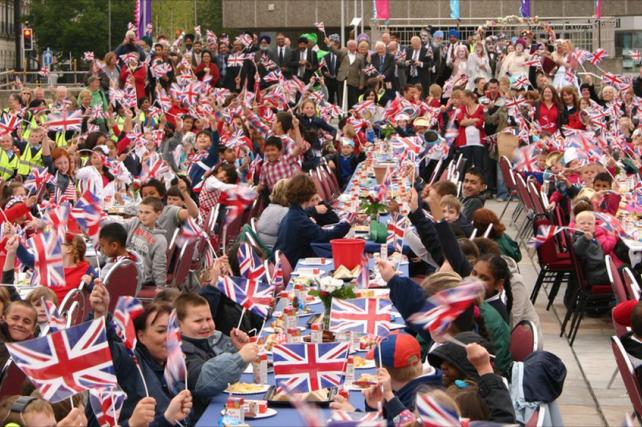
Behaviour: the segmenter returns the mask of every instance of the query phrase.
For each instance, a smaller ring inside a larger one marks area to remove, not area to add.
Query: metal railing
[[[85,80],[87,75],[87,71],[51,71],[47,76],[43,76],[39,71],[17,71],[13,70],[0,71],[0,89],[8,90],[16,88],[16,79],[19,79],[22,84],[26,86],[42,86],[44,87],[60,85],[74,87],[80,87],[85,86]]]
[[[539,22],[547,22],[560,38],[571,40],[575,46],[586,50],[593,51],[600,47],[604,48],[611,56],[615,55],[615,31],[617,19],[612,17],[606,17],[599,20],[591,17],[540,17]],[[415,17],[411,18],[391,18],[386,23],[372,21],[373,36],[376,41],[381,33],[385,31],[396,33],[402,44],[408,45],[411,37],[419,34],[422,29],[429,25],[442,29],[457,28],[464,40],[473,35],[480,26],[498,18],[489,17],[463,18],[457,22],[447,18],[426,18]],[[521,31],[527,28],[532,32],[536,38],[545,38],[546,34],[541,26],[534,24],[528,25],[523,23],[511,22],[503,22],[491,27],[486,28],[485,35],[503,35],[508,37],[519,36]]]

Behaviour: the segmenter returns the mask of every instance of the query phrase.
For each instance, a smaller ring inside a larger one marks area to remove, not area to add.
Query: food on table
[[[260,392],[266,389],[264,384],[242,383],[238,382],[229,386],[225,391],[233,393],[245,393]]]
[[[282,333],[280,334],[271,334],[266,337],[265,342],[265,348],[267,351],[271,351],[273,346],[279,344],[286,343],[287,341],[287,335]]]
[[[371,361],[359,356],[355,356],[354,359],[354,367],[357,368],[361,368],[372,364]]]
[[[359,388],[364,389],[377,384],[377,379],[375,375],[369,374],[364,374],[359,377],[359,379],[352,382],[353,385]]]
[[[294,393],[293,395],[298,397],[302,400],[310,402],[323,402],[329,400],[329,389],[323,389],[312,392],[302,393]],[[284,393],[276,393],[272,398],[273,401],[290,401],[289,397]]]
[[[335,270],[333,277],[336,279],[350,279],[354,277],[351,271],[344,266],[342,265]]]

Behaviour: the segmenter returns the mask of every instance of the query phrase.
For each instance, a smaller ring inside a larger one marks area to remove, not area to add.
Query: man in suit
[[[338,45],[326,38],[325,42],[331,52],[337,55],[339,59],[339,65],[337,73],[337,79],[339,86],[339,100],[343,103],[343,90],[344,80],[347,84],[347,103],[349,108],[356,104],[359,96],[364,86],[365,76],[362,70],[365,66],[365,57],[357,52],[357,44],[356,40],[349,40],[347,43],[347,48],[342,50],[338,50]]]
[[[422,86],[422,98],[427,97],[431,76],[431,69],[433,64],[433,60],[426,48],[423,46],[421,38],[417,36],[413,36],[411,39],[410,46],[406,52],[407,80],[407,84],[415,84],[420,83]]]
[[[323,66],[319,66],[323,75],[325,84],[328,91],[328,101],[333,104],[339,104],[340,95],[339,94],[339,87],[337,79],[337,74],[339,63],[339,58],[337,54],[331,51],[322,58]],[[340,44],[340,36],[337,34],[333,34],[328,37],[330,40],[338,45]]]
[[[446,76],[449,71],[447,65],[447,55],[448,47],[443,43],[444,35],[443,31],[439,30],[434,33],[432,39],[433,61],[433,82],[443,87],[444,84],[447,78]]]
[[[224,87],[224,82],[226,81],[227,69],[227,61],[229,54],[229,47],[227,43],[223,42],[218,42],[218,52],[215,58],[216,63],[219,70],[220,78],[217,84],[218,87]]]
[[[374,66],[378,73],[376,77],[377,84],[382,80],[385,93],[380,100],[381,105],[385,105],[394,95],[393,83],[394,77],[394,56],[386,52],[386,44],[382,41],[377,41],[375,45],[375,52],[371,57],[371,64]],[[367,83],[371,84],[371,78]]]
[[[402,88],[406,85],[407,78],[407,74],[405,62],[405,50],[400,48],[399,43],[395,40],[391,40],[388,45],[388,49],[389,53],[393,56],[394,60],[393,81],[393,87],[396,92],[401,92]]]
[[[312,49],[308,48],[308,39],[305,37],[300,37],[297,42],[298,48],[291,53],[290,62],[290,71],[293,76],[297,76],[302,81],[307,84],[314,73],[318,68],[318,62],[316,54]]]
[[[289,64],[290,58],[292,53],[290,48],[286,43],[286,36],[282,33],[278,33],[276,36],[276,46],[273,52],[273,56],[274,60],[280,68],[285,78],[290,76],[289,69]]]

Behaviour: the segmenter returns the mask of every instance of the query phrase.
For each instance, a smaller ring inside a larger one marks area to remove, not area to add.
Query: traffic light
[[[33,49],[33,36],[32,29],[30,28],[24,28],[23,31],[23,43],[24,49],[25,51],[29,51]]]

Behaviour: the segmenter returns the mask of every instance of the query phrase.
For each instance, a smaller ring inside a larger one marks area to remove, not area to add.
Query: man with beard
[[[448,47],[443,42],[444,35],[443,31],[439,30],[433,34],[432,41],[433,59],[434,63],[433,70],[433,82],[443,87],[444,84],[447,79],[448,69],[446,63]]]

